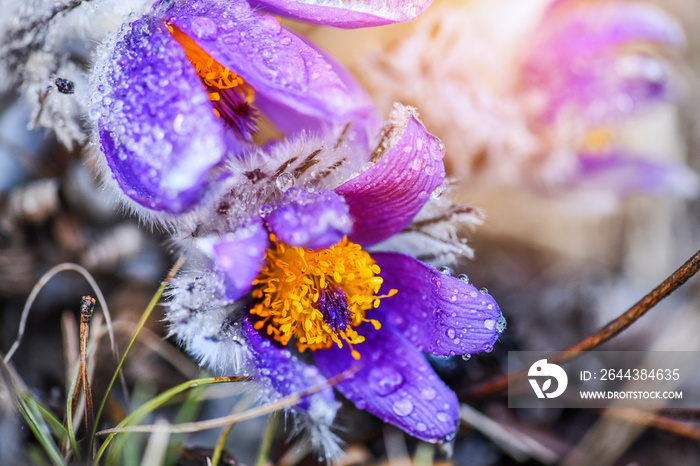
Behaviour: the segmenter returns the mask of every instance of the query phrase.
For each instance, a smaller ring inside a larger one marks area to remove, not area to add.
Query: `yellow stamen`
[[[170,24],[165,25],[175,39],[183,48],[187,57],[206,86],[212,89],[227,89],[238,88],[237,92],[244,98],[247,103],[251,103],[254,99],[254,90],[244,82],[242,78],[225,67],[216,61],[204,51],[191,39],[175,26]],[[216,91],[209,94],[212,101],[218,101],[220,97]]]
[[[585,134],[583,144],[583,148],[588,152],[595,153],[599,153],[603,152],[611,146],[615,138],[613,132],[610,128],[602,126],[592,129]]]
[[[254,283],[253,297],[257,302],[249,312],[262,318],[255,323],[255,328],[259,330],[265,327],[268,335],[286,346],[293,337],[297,347],[300,351],[330,348],[334,343],[342,348],[344,342],[348,344],[355,359],[359,359],[359,354],[352,346],[363,342],[365,338],[357,333],[354,328],[365,322],[370,322],[378,330],[381,326],[380,322],[365,317],[366,311],[378,306],[380,299],[396,294],[396,290],[391,290],[387,296],[377,296],[383,281],[378,275],[380,269],[368,254],[358,245],[350,242],[345,238],[330,248],[314,251],[289,246],[276,240],[276,236],[270,235],[273,246],[266,252],[266,263]],[[348,322],[344,329],[332,328],[327,322],[318,306],[319,297],[329,285],[340,287],[346,298]]]

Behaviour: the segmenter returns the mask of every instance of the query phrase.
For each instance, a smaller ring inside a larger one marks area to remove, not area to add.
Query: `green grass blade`
[[[43,450],[55,465],[62,466],[66,464],[62,456],[58,446],[51,435],[50,430],[40,412],[33,403],[26,403],[26,397],[22,396],[17,398],[20,412],[26,422],[37,439]]]
[[[123,427],[137,422],[142,418],[159,407],[166,403],[175,396],[191,388],[210,384],[242,381],[249,380],[247,377],[211,377],[192,380],[181,384],[166,391],[145,403],[122,420],[116,427]],[[108,446],[116,434],[114,433],[107,437],[98,451],[94,463],[97,464]]]
[[[49,428],[54,436],[61,439],[68,438],[70,443],[70,447],[73,453],[77,457],[79,457],[79,450],[75,438],[70,436],[68,431],[61,421],[56,418],[48,409],[30,396],[24,395],[24,400],[28,405],[32,406],[41,413],[42,417],[46,421]]]
[[[184,263],[184,258],[180,258],[173,267],[166,278],[161,284],[138,322],[136,330],[117,367],[104,395],[95,419],[93,430],[90,434],[90,446],[88,451],[91,451],[101,416],[112,388],[131,349],[139,334],[169,283],[172,278]]]

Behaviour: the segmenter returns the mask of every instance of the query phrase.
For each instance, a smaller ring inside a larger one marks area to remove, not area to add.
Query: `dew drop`
[[[419,158],[415,158],[412,163],[411,168],[414,170],[419,170],[424,166],[424,162],[423,160]]]
[[[410,400],[406,399],[402,399],[395,402],[392,407],[393,411],[399,416],[406,416],[410,414],[413,410],[413,404]]]
[[[449,328],[446,332],[448,338],[453,339],[455,336],[455,330],[453,328]]]
[[[274,34],[278,34],[281,30],[281,25],[279,21],[273,16],[269,15],[264,15],[260,20],[267,29]]]
[[[430,387],[426,387],[428,388],[424,388],[421,392],[421,395],[425,400],[430,401],[434,399],[435,399],[436,395],[437,395],[435,390]]]
[[[444,154],[445,156],[446,150],[445,145],[440,139],[436,137],[435,140],[439,149],[443,156]]]
[[[464,354],[463,356],[462,354],[462,359],[465,361],[469,361],[471,358],[471,354]]]
[[[438,186],[431,194],[431,197],[434,199],[438,199],[442,196],[444,192],[444,188],[442,186]]]
[[[469,279],[467,275],[465,274],[460,274],[458,277],[459,280],[463,282],[468,284],[469,283]]]
[[[185,118],[183,114],[177,114],[173,121],[173,128],[176,133],[181,133],[183,129],[183,124],[185,120]]]
[[[496,323],[496,329],[500,335],[506,328],[507,324],[505,317],[502,314],[498,319]]]
[[[295,180],[294,176],[290,173],[283,173],[277,177],[276,182],[277,187],[280,191],[285,192],[290,188],[294,186]]]
[[[273,209],[270,205],[264,204],[259,209],[259,215],[262,217],[264,217],[268,215]]]
[[[446,266],[443,266],[438,269],[441,274],[446,275],[451,275],[452,271],[450,267]]]
[[[439,412],[436,417],[441,422],[446,422],[449,420],[449,416],[445,413],[443,412]]]
[[[190,19],[190,25],[192,33],[198,38],[207,40],[215,38],[218,32],[218,28],[216,24],[210,19],[206,17],[202,16],[197,16]]]
[[[484,287],[479,290],[482,294],[488,294],[488,289]]]
[[[416,426],[416,429],[420,432],[422,432],[426,430],[427,428],[426,424],[422,423],[418,423]]]
[[[484,327],[489,330],[495,329],[494,328],[496,324],[496,321],[492,319],[488,319],[484,321]]]
[[[373,368],[370,373],[368,379],[369,386],[377,393],[381,396],[386,396],[396,391],[403,384],[403,378],[401,374],[393,368],[386,366],[382,366]]]
[[[363,172],[368,170],[374,166],[374,163],[368,161],[363,164],[361,168],[361,172],[362,170]]]
[[[280,44],[285,46],[290,44],[292,40],[289,36],[285,36],[280,39]]]

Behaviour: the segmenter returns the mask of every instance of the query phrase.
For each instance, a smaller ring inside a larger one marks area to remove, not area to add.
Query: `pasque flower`
[[[203,363],[220,371],[252,374],[260,384],[262,399],[273,400],[321,383],[358,363],[360,370],[336,388],[352,402],[417,437],[434,442],[451,440],[458,424],[458,402],[453,392],[438,378],[421,352],[447,357],[490,350],[506,323],[490,294],[405,254],[367,250],[405,230],[422,209],[426,228],[471,221],[474,214],[437,199],[445,175],[442,144],[425,129],[413,109],[397,105],[381,133],[371,100],[346,72],[318,50],[280,27],[277,19],[256,13],[244,1],[159,2],[150,13],[125,26],[101,53],[93,83],[95,94],[91,116],[108,171],[129,204],[153,220],[164,220],[174,233],[174,240],[190,258],[190,266],[173,281],[167,318],[174,336]],[[293,408],[319,448],[332,456],[337,446],[330,428],[338,403],[328,387]],[[263,115],[285,136],[285,140],[255,143],[258,115]],[[449,226],[431,234],[431,241],[446,244],[446,251],[464,252]],[[437,251],[413,251],[429,258]]]
[[[433,442],[449,440],[455,433],[458,420],[458,400],[432,370],[421,352],[447,356],[489,351],[506,324],[498,305],[486,291],[479,291],[463,277],[459,279],[404,254],[366,249],[404,230],[428,201],[449,213],[437,212],[430,223],[456,216],[453,206],[443,206],[430,193],[439,190],[445,176],[441,143],[426,131],[411,108],[395,107],[376,152],[358,151],[357,146],[336,140],[288,142],[229,165],[224,196],[211,203],[190,230],[180,229],[194,265],[175,280],[168,315],[172,331],[192,354],[219,371],[248,371],[261,382],[266,399],[275,399],[318,384],[358,363],[361,368],[354,376],[337,384],[338,391],[358,406],[420,438]],[[315,441],[331,452],[334,444],[329,429],[336,408],[332,392],[325,390],[296,407]]]

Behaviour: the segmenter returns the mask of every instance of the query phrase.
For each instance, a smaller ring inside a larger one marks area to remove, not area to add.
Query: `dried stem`
[[[617,408],[606,411],[606,415],[627,421],[675,434],[676,435],[696,440],[700,440],[700,428],[694,425],[651,412],[643,410],[626,408]]]
[[[95,299],[90,296],[84,296],[81,301],[80,347],[80,374],[78,380],[78,387],[82,382],[85,404],[85,414],[86,430],[89,434],[93,431],[94,415],[93,403],[86,361],[87,348],[89,333],[89,323],[92,316],[95,304]]]
[[[576,353],[592,350],[594,348],[609,340],[630,326],[661,301],[681,286],[700,270],[700,251],[698,251],[684,264],[658,286],[618,317],[609,323],[597,332],[578,343],[567,348],[564,353],[555,354],[552,358],[553,362],[561,363],[576,357]],[[509,383],[523,379],[527,376],[527,370],[523,370],[477,386],[469,392],[470,396],[477,397],[484,396],[505,390]]]

